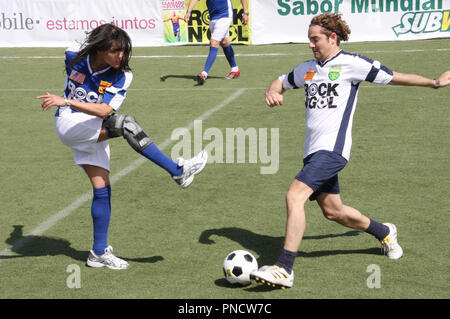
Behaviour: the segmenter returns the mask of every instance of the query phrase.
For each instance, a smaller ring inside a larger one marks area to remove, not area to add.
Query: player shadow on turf
[[[163,75],[165,76],[161,76],[160,79],[161,82],[165,82],[166,80],[166,79],[170,78],[189,79],[195,81],[197,80],[197,77],[194,75]]]
[[[185,79],[192,80],[196,82],[197,82],[197,76],[195,75],[165,75],[160,77],[160,81],[163,82],[170,78]],[[224,77],[212,76],[208,76],[208,80],[211,79],[224,79]],[[201,86],[200,84],[196,84],[196,86]]]
[[[238,243],[241,248],[256,252],[260,257],[258,260],[258,265],[269,264],[275,259],[279,257],[278,255],[274,255],[274,253],[278,254],[284,243],[284,237],[275,237],[257,234],[245,229],[233,227],[228,228],[212,229],[203,231],[198,241],[203,244],[214,244],[215,242],[209,237],[216,236],[225,237]],[[298,251],[297,257],[319,257],[343,254],[352,254],[356,253],[363,254],[375,254],[380,253],[380,248],[373,248],[368,249],[348,250],[330,250],[307,252]],[[339,234],[328,234],[322,235],[304,236],[302,240],[316,240],[339,237],[358,236],[362,232],[354,230]]]
[[[6,239],[5,243],[11,246],[9,250],[20,255],[0,256],[0,259],[7,259],[29,257],[49,256],[64,255],[72,258],[75,260],[85,262],[89,254],[89,251],[79,250],[74,249],[69,241],[65,239],[52,237],[32,235],[23,236],[23,225],[13,225],[14,229],[10,234],[9,238]],[[165,259],[161,256],[151,256],[153,257],[137,258],[122,258],[128,261],[154,263]]]
[[[211,245],[216,242],[210,237],[215,236],[225,237],[238,243],[238,249],[243,249],[255,252],[261,258],[258,258],[258,265],[271,265],[279,256],[279,252],[283,246],[284,242],[284,237],[275,237],[257,234],[245,229],[234,227],[228,227],[230,228],[211,229],[203,231],[199,238],[199,243]],[[307,252],[298,251],[297,257],[321,257],[333,255],[348,254],[380,254],[380,248],[373,248],[350,250],[326,250]],[[352,230],[344,233],[307,236],[303,236],[303,240],[318,240],[339,237],[348,237],[357,236],[363,232]],[[215,280],[215,285],[222,287],[232,287],[224,278]],[[261,291],[270,290],[270,287],[258,286],[256,290]]]

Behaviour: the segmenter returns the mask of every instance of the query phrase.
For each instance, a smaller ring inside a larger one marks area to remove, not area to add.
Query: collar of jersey
[[[87,64],[89,71],[93,76],[96,75],[101,74],[107,71],[112,67],[110,66],[109,66],[104,69],[94,72],[93,72],[90,62],[90,55],[88,55],[87,58]]]
[[[326,65],[324,64],[326,64],[340,55],[343,52],[342,48],[340,51],[333,56],[323,62],[317,61],[317,62],[321,68],[322,67]]]

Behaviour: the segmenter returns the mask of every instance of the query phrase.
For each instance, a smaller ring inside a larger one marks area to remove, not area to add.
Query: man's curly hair
[[[348,41],[351,31],[349,27],[346,22],[342,19],[342,15],[338,13],[325,13],[327,14],[322,14],[314,17],[311,21],[310,25],[318,25],[325,29],[325,34],[329,37],[332,33],[336,33],[338,37],[337,42],[338,46],[340,43],[340,41]]]

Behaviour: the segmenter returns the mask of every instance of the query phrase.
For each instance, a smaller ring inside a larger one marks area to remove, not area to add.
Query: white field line
[[[205,55],[185,55],[181,56],[177,55],[145,55],[141,56],[137,55],[133,55],[132,58],[145,59],[151,59],[156,58],[154,59],[177,58],[205,58],[209,55]],[[0,56],[0,59],[57,59],[63,59],[63,56]],[[284,56],[293,55],[286,53],[260,53],[262,54],[254,53],[242,54],[236,53],[235,56],[246,57],[253,57],[276,56]],[[218,56],[225,56],[222,54],[218,54]]]
[[[352,50],[356,53],[364,54],[383,53],[415,53],[435,51],[439,52],[442,51],[450,51],[450,48],[437,48],[435,49],[416,49],[394,50],[380,50],[358,51]],[[311,51],[307,50],[303,52],[293,53],[260,53],[262,54],[254,53],[236,53],[235,55],[238,57],[255,57],[278,56],[288,56],[307,55],[311,55]],[[142,55],[132,56],[132,58],[143,59],[166,59],[181,58],[179,59],[188,58],[206,58],[208,55],[185,55],[181,56],[177,55]],[[0,59],[63,59],[63,56],[0,56]],[[225,56],[222,54],[218,54],[218,56]]]
[[[25,246],[35,238],[34,236],[39,236],[56,224],[57,222],[73,213],[77,209],[88,201],[92,199],[92,192],[89,191],[78,198],[73,202],[43,222],[29,233],[24,236],[24,237],[2,251],[0,251],[0,256],[10,256],[14,254],[14,250]],[[215,113],[229,104],[245,92],[245,87],[237,90],[227,98],[195,119],[196,120],[205,120]],[[115,183],[137,168],[148,160],[142,157],[140,157],[129,165],[111,177],[111,184]],[[165,149],[173,142],[170,137],[158,145],[161,150]],[[194,121],[191,121],[185,128],[192,130],[194,126]],[[4,259],[0,259],[1,263]]]

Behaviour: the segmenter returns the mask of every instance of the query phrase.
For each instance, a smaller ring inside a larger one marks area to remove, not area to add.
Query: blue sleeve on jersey
[[[121,73],[119,78],[114,82],[112,87],[115,89],[111,89],[109,88],[105,89],[104,96],[102,100],[103,103],[109,104],[116,94],[120,94],[122,96],[126,95],[125,94],[126,90],[120,89],[124,86],[125,80],[125,74]]]
[[[65,55],[65,66],[67,67],[76,56],[77,54],[77,52],[70,51],[66,50]],[[66,72],[68,76],[69,75],[71,71],[72,70],[70,70],[66,68]]]
[[[111,106],[116,112],[126,98],[126,92],[130,85],[133,77],[131,72],[119,72],[116,79],[113,80],[113,85],[105,89],[104,95],[102,101],[103,102]]]
[[[111,106],[113,109],[117,110],[120,105],[125,99],[126,93],[126,89],[116,90],[113,92],[110,91],[112,90],[106,89],[105,92],[102,102],[107,104]],[[119,105],[116,104],[111,102],[115,99],[119,99],[121,101]]]
[[[72,51],[66,50],[65,55],[65,64],[66,66],[76,57],[77,53],[78,52],[74,52]]]

